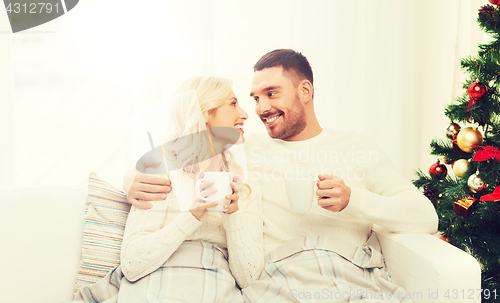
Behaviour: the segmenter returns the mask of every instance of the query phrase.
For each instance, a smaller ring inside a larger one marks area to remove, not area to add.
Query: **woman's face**
[[[238,130],[242,138],[244,133],[243,127],[244,119],[245,121],[248,117],[245,111],[240,107],[237,98],[232,90],[225,103],[216,109],[211,113],[207,127],[225,127],[234,128]]]

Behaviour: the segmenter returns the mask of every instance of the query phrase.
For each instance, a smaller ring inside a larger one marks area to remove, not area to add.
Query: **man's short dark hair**
[[[262,70],[266,68],[277,67],[281,66],[285,74],[289,74],[291,76],[293,84],[297,85],[299,81],[306,79],[310,81],[313,85],[313,73],[309,63],[306,57],[299,52],[297,52],[291,49],[276,49],[266,54],[260,58],[258,62],[254,66],[254,72]]]

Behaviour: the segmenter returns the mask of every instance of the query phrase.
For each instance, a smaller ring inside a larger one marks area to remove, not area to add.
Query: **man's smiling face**
[[[282,66],[267,68],[255,72],[253,77],[250,96],[255,100],[255,110],[257,114],[263,122],[272,138],[293,141],[293,138],[302,132],[305,128],[307,124],[303,105],[300,101],[298,94],[298,88],[293,82],[293,73],[283,73]]]

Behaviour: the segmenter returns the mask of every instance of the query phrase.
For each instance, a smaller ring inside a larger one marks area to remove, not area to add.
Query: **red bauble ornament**
[[[470,99],[467,110],[468,112],[472,106],[480,99],[486,94],[486,86],[483,84],[478,81],[480,80],[475,80],[477,81],[469,85],[468,90],[468,94],[470,98]]]
[[[479,80],[476,80],[476,82],[473,82],[468,88],[468,95],[472,98],[477,100],[478,99],[482,98],[486,92],[486,86],[479,82]]]
[[[499,0],[489,0],[490,3],[496,5],[497,5],[498,1]]]
[[[432,165],[431,166],[429,170],[429,174],[433,177],[439,180],[441,180],[445,178],[447,174],[447,169],[445,165],[441,164],[439,160],[437,162]]]

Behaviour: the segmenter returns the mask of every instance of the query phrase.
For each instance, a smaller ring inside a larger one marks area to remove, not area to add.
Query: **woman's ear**
[[[207,128],[208,128],[211,121],[212,116],[209,112],[207,113],[203,113],[203,118],[205,122]]]

